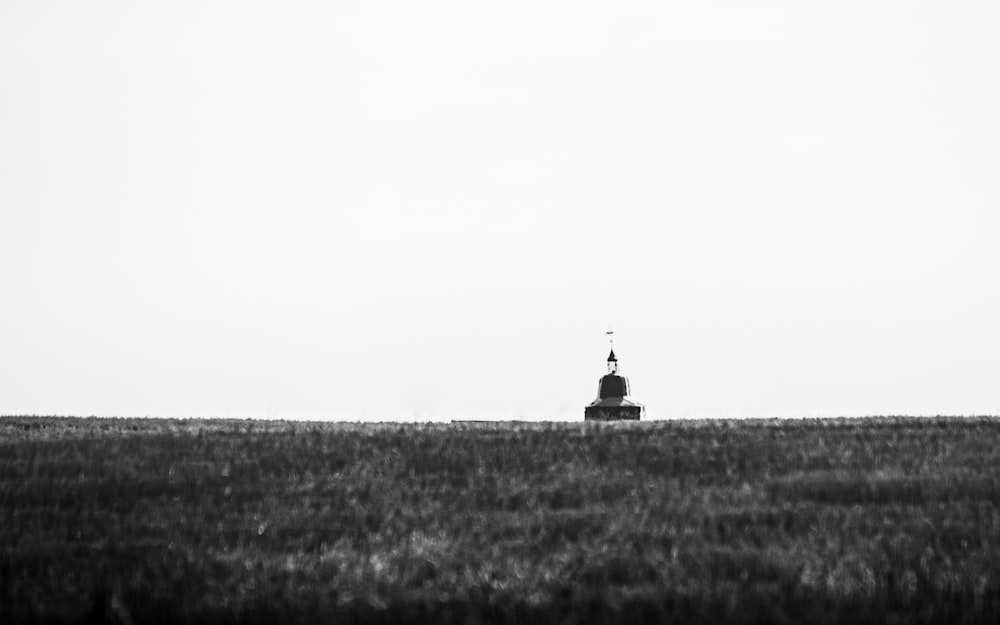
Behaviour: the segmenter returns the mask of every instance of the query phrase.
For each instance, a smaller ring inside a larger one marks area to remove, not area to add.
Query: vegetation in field
[[[139,623],[226,621],[235,623],[348,621],[555,622],[998,622],[1000,615],[1000,420],[986,418],[576,424],[370,425],[237,421],[0,418],[0,622],[132,621]]]

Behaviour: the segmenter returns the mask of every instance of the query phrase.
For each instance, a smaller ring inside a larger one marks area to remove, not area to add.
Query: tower
[[[607,361],[607,372],[599,381],[598,396],[595,400],[585,407],[585,420],[609,421],[616,420],[640,420],[644,414],[644,406],[630,399],[630,388],[628,378],[619,374],[618,360],[614,352],[612,339],[611,349]],[[612,336],[614,332],[609,330],[606,334]]]

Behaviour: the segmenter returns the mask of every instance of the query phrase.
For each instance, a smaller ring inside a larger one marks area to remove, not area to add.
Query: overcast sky
[[[609,323],[624,373],[650,418],[1000,413],[1000,4],[994,1],[706,0],[641,2],[255,2],[241,1],[99,2],[5,0],[0,3],[0,414],[130,415],[356,419],[580,419],[604,371]]]

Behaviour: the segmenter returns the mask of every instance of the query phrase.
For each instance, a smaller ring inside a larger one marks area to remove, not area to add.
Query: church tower
[[[630,388],[628,378],[619,374],[618,360],[614,352],[612,341],[610,353],[607,360],[607,373],[599,380],[598,397],[585,408],[585,420],[607,421],[618,420],[640,420],[644,414],[644,406],[630,399]],[[608,331],[607,335],[612,336],[612,331]]]

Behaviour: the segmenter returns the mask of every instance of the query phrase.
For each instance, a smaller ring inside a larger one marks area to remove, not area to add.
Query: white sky
[[[994,1],[706,0],[647,2],[258,2],[236,1],[104,2],[4,0],[0,4],[0,413],[368,419],[580,419],[604,369],[606,327],[614,324],[622,367],[650,418],[1000,413],[1000,4]]]

